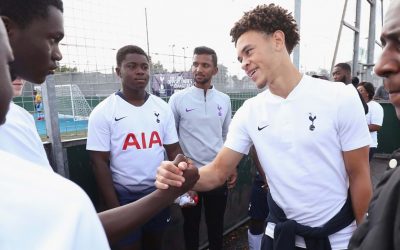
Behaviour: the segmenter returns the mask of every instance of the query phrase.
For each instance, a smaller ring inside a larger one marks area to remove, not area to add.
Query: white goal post
[[[74,84],[67,84],[63,85],[55,85],[57,105],[59,117],[68,118],[73,118],[74,121],[83,120],[87,120],[92,110],[92,109],[85,98],[78,85]]]

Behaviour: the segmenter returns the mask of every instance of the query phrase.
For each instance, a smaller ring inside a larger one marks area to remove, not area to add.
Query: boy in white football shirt
[[[148,56],[140,47],[129,45],[119,49],[116,56],[117,62],[116,74],[121,78],[122,89],[113,94],[100,103],[92,112],[89,119],[88,130],[87,149],[90,153],[94,166],[94,171],[100,192],[105,203],[106,209],[114,208],[137,200],[149,194],[155,190],[154,184],[157,168],[164,158],[165,151],[169,160],[173,160],[177,154],[181,152],[178,141],[173,114],[167,103],[160,98],[145,92],[149,79],[149,69],[150,65]],[[140,229],[121,242],[120,246],[140,246],[153,247],[158,250],[161,246],[163,231],[168,222],[169,212],[166,208]]]
[[[0,149],[18,156],[28,161],[30,161],[51,171],[53,171],[48,160],[43,144],[36,129],[36,126],[32,115],[23,108],[11,101],[9,111],[6,118],[6,123],[0,127],[0,137],[2,138],[0,141]],[[23,87],[25,83],[25,80],[18,78],[12,82],[13,92],[13,97],[21,96]],[[21,149],[25,152],[21,154]]]
[[[269,188],[268,198],[269,214],[262,246],[263,250],[304,248],[311,249],[346,249],[352,233],[364,217],[372,192],[368,160],[368,151],[370,139],[362,106],[356,88],[302,75],[290,60],[290,53],[299,41],[298,29],[294,19],[288,11],[274,4],[258,6],[244,15],[234,26],[231,31],[232,40],[235,44],[239,62],[246,73],[260,89],[268,84],[268,89],[245,102],[237,112],[232,120],[224,146],[213,161],[200,169],[200,179],[193,190],[208,190],[222,184],[229,174],[253,144],[256,148],[261,165],[267,177]],[[156,184],[158,188],[166,188],[170,185],[180,185],[184,179],[180,175],[187,164],[181,163],[179,169],[166,161],[159,168]]]

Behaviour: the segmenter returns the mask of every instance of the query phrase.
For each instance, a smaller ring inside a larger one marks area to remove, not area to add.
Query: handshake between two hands
[[[199,176],[198,169],[195,167],[190,159],[181,154],[178,154],[173,162],[167,161],[163,161],[157,170],[155,185],[158,189],[168,189],[173,192],[177,196],[181,195],[192,189],[198,180]]]

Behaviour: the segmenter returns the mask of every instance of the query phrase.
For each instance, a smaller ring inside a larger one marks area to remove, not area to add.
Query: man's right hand
[[[182,159],[178,159],[178,155],[174,162],[168,161],[163,161],[157,170],[155,185],[158,189],[167,189],[171,186],[172,187],[181,187],[180,190],[184,193],[192,188],[199,178],[198,169],[193,165],[191,160],[183,161]]]

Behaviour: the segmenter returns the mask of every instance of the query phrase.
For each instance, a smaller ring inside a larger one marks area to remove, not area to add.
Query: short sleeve
[[[250,112],[246,111],[248,106],[248,105],[245,103],[235,114],[230,124],[226,140],[224,146],[242,154],[248,154],[249,150],[252,145],[252,141],[250,137],[246,128],[246,123],[248,122],[247,115]]]
[[[227,134],[229,130],[229,126],[231,122],[232,118],[232,114],[231,103],[229,96],[227,98],[227,112],[223,123],[222,130],[222,137],[225,142],[226,140]]]
[[[73,243],[70,249],[110,249],[108,241],[105,232],[93,205],[89,199],[86,194],[81,194],[80,200],[76,201],[79,206],[79,216],[77,216],[75,223],[76,224]]]
[[[172,111],[174,118],[175,122],[175,126],[177,130],[179,127],[180,116],[176,101],[177,94],[176,93],[172,95],[169,100],[168,103]]]
[[[374,105],[373,110],[371,110],[371,124],[382,126],[384,116],[384,112],[382,107],[379,103],[375,102],[373,103]]]
[[[167,116],[164,133],[164,136],[163,143],[167,145],[172,144],[173,144],[179,141],[175,125],[175,121],[174,116],[169,106],[167,106],[166,116]]]
[[[370,145],[371,141],[370,135],[365,117],[364,110],[356,89],[350,85],[344,85],[339,94],[337,100],[339,104],[338,111],[338,130],[342,151],[349,151],[357,149],[366,146]]]
[[[104,115],[104,110],[95,108],[90,115],[88,123],[88,129],[87,144],[86,149],[89,150],[104,152],[108,152],[112,149],[110,148],[111,142],[111,136],[110,127],[109,123]]]

